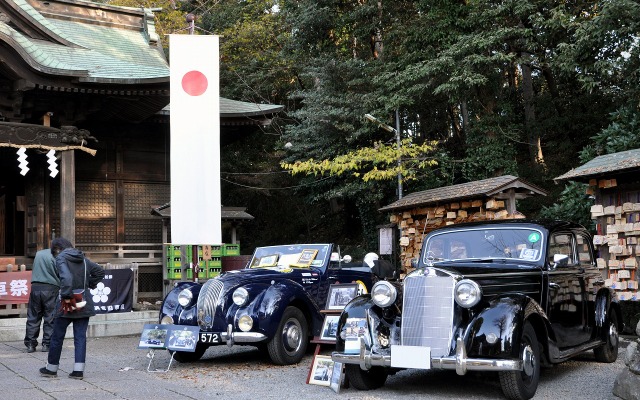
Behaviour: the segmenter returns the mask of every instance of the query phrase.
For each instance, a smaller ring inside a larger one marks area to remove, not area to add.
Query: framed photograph
[[[334,284],[330,286],[329,292],[327,298],[326,309],[331,310],[342,310],[346,305],[350,301],[357,296],[358,290],[358,286],[357,282],[352,284]]]
[[[347,354],[360,354],[360,341],[366,330],[367,323],[365,318],[347,318],[345,325],[345,345],[344,352]]]
[[[139,343],[138,348],[142,349],[145,348],[152,348],[150,349],[159,348],[165,348],[165,344],[168,330],[171,325],[149,324],[145,324],[142,331]]]
[[[275,255],[271,255],[265,256],[261,258],[257,267],[261,268],[264,267],[269,267],[274,266],[277,264],[278,258],[278,254],[273,254]]]
[[[336,337],[338,321],[341,315],[325,315],[320,337],[321,340],[335,341]]]
[[[310,267],[311,264],[315,258],[319,250],[315,249],[304,249],[301,254],[299,258],[295,264],[295,266],[300,267]]]
[[[330,387],[334,364],[330,356],[320,355],[316,355],[314,358],[309,378],[309,384],[313,384]]]
[[[194,352],[198,341],[199,331],[199,327],[195,326],[181,326],[178,328],[169,329],[167,334],[168,338],[166,345],[166,349],[177,351]]]
[[[335,391],[333,392],[339,393],[342,383],[344,379],[344,370],[342,362],[334,362],[332,375],[330,381],[330,387]]]

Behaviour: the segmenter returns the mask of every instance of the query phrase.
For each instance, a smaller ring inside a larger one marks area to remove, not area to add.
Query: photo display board
[[[167,349],[175,351],[194,352],[198,341],[199,331],[199,327],[193,326],[163,325],[165,324],[145,324],[141,335],[138,347],[140,349]]]

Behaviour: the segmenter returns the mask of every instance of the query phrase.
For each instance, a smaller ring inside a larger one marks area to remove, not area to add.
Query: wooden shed
[[[538,195],[547,195],[546,191],[517,177],[510,175],[503,176],[416,192],[379,209],[381,211],[391,213],[390,222],[398,226],[401,232],[399,244],[401,248],[400,259],[404,270],[408,271],[411,265],[411,259],[419,257],[423,237],[428,231],[447,225],[464,222],[499,219],[516,218],[524,218],[523,214],[517,211],[517,200]]]
[[[594,237],[594,244],[599,254],[597,265],[601,270],[607,286],[614,288],[620,300],[629,300],[636,301],[640,298],[638,290],[639,285],[637,269],[640,262],[640,148],[600,156],[555,178],[555,181],[571,180],[588,184],[587,193],[593,196],[595,202],[591,208],[591,217],[596,223],[597,233]]]

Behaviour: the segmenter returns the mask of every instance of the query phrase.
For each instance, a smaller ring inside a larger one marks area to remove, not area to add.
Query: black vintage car
[[[432,231],[425,237],[419,260],[402,282],[382,281],[376,282],[370,293],[356,298],[346,306],[339,319],[336,351],[332,355],[332,359],[346,364],[346,374],[354,387],[365,390],[383,386],[389,373],[408,368],[455,370],[460,376],[469,371],[497,371],[503,392],[509,399],[528,399],[534,396],[539,382],[540,367],[562,362],[588,350],[593,350],[597,361],[610,363],[616,360],[618,352],[618,333],[623,328],[620,308],[613,291],[608,288],[596,267],[591,236],[581,225],[559,221],[508,220],[454,225]]]
[[[305,353],[310,338],[319,335],[323,324],[323,314],[330,285],[336,283],[357,283],[364,293],[372,286],[372,270],[361,263],[351,263],[349,255],[341,258],[338,249],[331,244],[295,244],[257,248],[245,269],[227,272],[202,284],[193,282],[179,282],[164,299],[159,318],[161,324],[191,325],[199,327],[199,339],[194,352],[178,351],[174,353],[175,359],[182,362],[199,360],[210,345],[252,345],[264,350],[275,364],[293,364],[299,362]]]

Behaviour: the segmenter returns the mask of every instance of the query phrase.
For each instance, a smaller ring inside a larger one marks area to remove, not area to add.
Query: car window
[[[300,268],[321,267],[325,265],[330,255],[330,246],[322,244],[304,244],[300,245],[290,245],[262,247],[256,248],[249,266],[251,268],[264,268],[281,269]]]
[[[568,265],[575,265],[575,261],[573,255],[572,247],[573,243],[573,235],[569,233],[557,233],[550,236],[549,246],[548,259],[550,263],[554,264],[554,257],[556,254],[565,255],[569,256]]]
[[[590,251],[589,242],[589,238],[582,234],[577,234],[576,236],[579,262],[582,264],[593,264],[592,254]]]
[[[424,263],[452,260],[477,259],[492,259],[496,258],[535,261],[540,259],[541,255],[542,232],[528,228],[488,228],[486,229],[464,229],[445,232],[437,232],[427,237],[424,246],[423,257]]]

